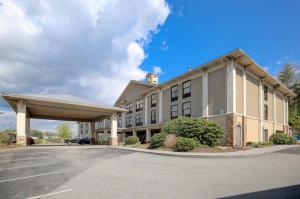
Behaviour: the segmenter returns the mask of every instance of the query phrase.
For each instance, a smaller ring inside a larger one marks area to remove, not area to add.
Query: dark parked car
[[[74,139],[65,139],[64,142],[69,144],[73,143],[77,143],[78,141],[78,139],[76,138]]]
[[[27,144],[31,145],[35,144],[35,142],[33,138],[31,137],[27,137]]]
[[[77,143],[82,145],[83,144],[90,144],[90,138],[82,138],[78,139],[78,142]]]

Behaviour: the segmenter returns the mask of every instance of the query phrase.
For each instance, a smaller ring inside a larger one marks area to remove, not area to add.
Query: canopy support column
[[[17,126],[16,124],[17,130],[17,134],[16,138],[17,144],[24,145],[25,147],[27,143],[26,136],[27,124],[27,120],[26,116],[27,114],[26,105],[22,100],[17,103],[17,122],[16,120]]]
[[[117,114],[115,113],[113,113],[111,117],[111,131],[110,144],[113,146],[117,146],[118,144],[117,128]]]

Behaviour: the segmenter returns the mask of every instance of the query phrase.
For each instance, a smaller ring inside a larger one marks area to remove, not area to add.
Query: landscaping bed
[[[17,144],[8,144],[10,145],[4,144],[0,144],[0,150],[3,149],[10,149],[17,148],[21,148],[24,146]]]

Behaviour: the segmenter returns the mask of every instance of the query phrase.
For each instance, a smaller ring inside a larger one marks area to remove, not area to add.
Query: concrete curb
[[[108,146],[108,148],[112,148],[118,150],[124,150],[128,151],[146,153],[158,155],[170,156],[177,157],[198,158],[240,158],[247,157],[264,155],[270,153],[281,151],[287,149],[295,148],[299,147],[300,149],[300,145],[276,145],[278,146],[274,146],[263,148],[254,148],[246,150],[233,152],[217,153],[204,153],[186,152],[182,152],[162,151],[158,150],[142,149],[137,148],[121,147]]]

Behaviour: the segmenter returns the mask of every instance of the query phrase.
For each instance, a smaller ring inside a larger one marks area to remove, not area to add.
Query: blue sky
[[[300,62],[300,1],[294,0],[253,0],[249,1],[231,0],[222,1],[218,0],[200,1],[169,0],[168,2],[172,9],[171,13],[166,22],[161,28],[159,34],[155,35],[152,41],[146,49],[147,59],[143,62],[142,67],[149,70],[154,65],[161,66],[163,73],[160,78],[162,82],[187,70],[188,66],[196,66],[237,48],[241,48],[272,74],[275,75],[285,62]]]
[[[297,63],[299,72],[300,54],[300,0],[294,0],[242,0],[213,0],[207,1],[185,0],[76,0],[46,0],[42,1],[30,0],[0,0],[0,91],[23,93],[52,94],[67,94],[85,98],[89,100],[109,104],[113,104],[130,80],[143,80],[147,72],[160,71],[160,83],[165,81],[188,70],[189,66],[195,67],[237,48],[241,48],[272,74],[276,75],[284,63]],[[0,129],[8,128],[8,123],[15,120],[15,114],[5,102],[0,99],[0,112],[4,112],[0,117]],[[32,128],[54,131],[58,122],[54,121],[32,120]]]

